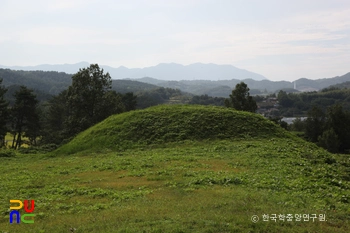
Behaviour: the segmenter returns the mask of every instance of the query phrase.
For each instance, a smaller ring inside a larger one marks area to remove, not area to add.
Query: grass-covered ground
[[[258,122],[257,125],[271,128],[266,132],[256,129],[254,135],[251,131],[244,134],[240,133],[231,137],[224,131],[218,136],[212,131],[213,138],[200,140],[188,136],[193,135],[191,130],[187,131],[186,140],[173,140],[178,136],[166,137],[159,133],[157,140],[163,143],[142,142],[138,134],[135,140],[120,137],[113,148],[112,140],[104,142],[104,149],[99,149],[95,144],[91,145],[91,151],[82,146],[80,151],[74,146],[83,137],[88,140],[90,133],[98,142],[104,124],[112,129],[114,124],[112,120],[115,116],[96,126],[100,131],[93,127],[59,150],[50,154],[20,155],[13,157],[0,157],[0,212],[2,220],[0,224],[0,232],[207,232],[350,232],[350,190],[350,161],[348,155],[333,155],[285,132],[264,120],[254,119],[250,114],[230,113],[247,122]],[[9,199],[35,199],[35,224],[9,224]],[[296,214],[325,215],[327,221],[295,219]],[[282,215],[293,214],[293,221],[272,220],[273,214]],[[133,145],[132,149],[127,149],[120,146],[120,141],[127,141]],[[256,224],[250,219],[256,214],[260,219]],[[269,221],[263,221],[263,214],[269,214]],[[188,110],[187,115],[195,114],[186,107],[180,111]],[[158,117],[158,123],[164,125],[162,117]],[[116,130],[114,137],[119,133],[123,130]],[[147,111],[157,111],[156,107]],[[242,123],[240,127],[249,127]],[[217,111],[225,111],[221,107]],[[162,106],[158,110],[167,108]],[[125,125],[129,121],[125,118]]]
[[[240,112],[223,107],[192,105],[161,105],[141,110],[128,112],[110,117],[98,124],[81,133],[69,143],[58,149],[54,154],[65,155],[74,153],[89,152],[123,151],[127,149],[135,148],[148,145],[158,145],[169,142],[176,142],[186,140],[192,140],[196,141],[200,140],[256,138],[283,137],[288,139],[291,135],[287,134],[283,129],[259,115],[247,112]]]

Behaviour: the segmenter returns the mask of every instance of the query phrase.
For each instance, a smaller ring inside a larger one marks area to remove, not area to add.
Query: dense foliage
[[[103,120],[110,115],[122,112],[124,111],[120,98],[116,95],[115,91],[111,91],[111,84],[112,82],[109,73],[104,74],[103,69],[100,69],[98,65],[96,64],[86,68],[80,69],[72,78],[72,85],[68,88],[67,95],[67,103],[68,117],[66,120],[69,135],[72,136]]]
[[[39,90],[34,91],[25,86],[12,85],[7,88],[0,86],[0,146],[4,146],[6,141],[9,147],[9,137],[5,141],[5,137],[8,132],[12,134],[12,148],[16,149],[20,148],[23,143],[23,138],[26,137],[26,144],[31,145],[36,145],[38,139],[40,139],[40,144],[49,144],[53,143],[58,145],[69,140],[76,134],[101,121],[111,115],[135,109],[137,104],[136,96],[132,93],[128,92],[124,94],[116,93],[112,88],[112,80],[108,73],[104,74],[97,64],[82,69],[72,76],[72,81],[67,90],[63,90],[57,96],[52,96]],[[7,74],[7,82],[14,76],[14,81],[18,80],[18,75],[35,75],[38,73],[26,72],[14,72],[6,70],[2,74]],[[42,74],[52,74],[47,72],[39,72],[38,80],[43,79]],[[52,81],[58,81],[55,77]]]
[[[247,85],[243,82],[240,83],[235,86],[235,89],[232,90],[232,95],[231,93],[230,98],[225,100],[225,106],[228,107],[232,107],[237,110],[244,111],[252,112],[256,112],[257,108],[257,105],[255,101],[252,96],[250,96],[249,90],[250,90]]]
[[[7,91],[4,96],[5,96],[5,98],[9,103],[10,106],[13,106],[15,102],[16,98],[15,97],[15,93],[19,91],[21,87],[20,85],[13,85],[6,87]],[[39,105],[40,105],[52,99],[53,95],[49,94],[47,93],[49,92],[38,90],[32,89],[27,86],[24,87],[26,87],[31,90],[32,90],[32,93],[37,97],[35,98],[39,101]]]
[[[14,105],[11,109],[11,131],[13,138],[12,148],[16,149],[21,147],[22,141],[22,136],[28,137],[31,143],[35,145],[36,139],[40,134],[39,113],[38,115],[37,107],[38,101],[35,94],[33,94],[33,90],[28,89],[24,86],[21,86],[20,90],[15,93],[15,101]]]
[[[307,119],[303,121],[298,118],[294,121],[292,125],[290,126],[291,130],[300,131],[304,131],[304,135],[305,139],[315,143],[331,152],[336,153],[338,152],[345,153],[350,151],[350,111],[344,109],[342,105],[336,104],[338,105],[329,106],[325,112],[320,107],[314,107],[308,111]]]
[[[2,147],[5,143],[5,136],[8,130],[7,128],[7,124],[9,116],[8,103],[5,99],[4,96],[7,90],[7,89],[2,86],[2,79],[0,79],[0,147]]]
[[[0,76],[4,81],[3,85],[8,86],[14,85],[21,86],[25,86],[31,89],[42,91],[52,95],[56,95],[62,91],[68,88],[71,83],[71,77],[72,75],[61,72],[49,71],[51,72],[43,71],[17,71],[6,69],[0,69]]]
[[[180,91],[181,90],[168,88],[159,87],[148,91],[138,92],[136,93],[137,97],[137,108],[139,109],[143,109],[152,106],[168,103],[187,103],[189,100],[190,96],[184,94]]]
[[[328,107],[337,104],[342,104],[343,108],[350,111],[350,89],[344,89],[330,88],[319,92],[292,93],[287,93],[283,91],[280,91],[277,96],[280,105],[279,112],[280,115],[292,117],[306,115],[307,111],[311,110],[315,106],[325,111]]]
[[[96,63],[87,68],[82,69],[72,77],[72,85],[66,90],[62,92],[49,101],[47,111],[45,115],[44,123],[46,126],[42,136],[45,143],[54,143],[59,144],[63,141],[71,138],[80,132],[101,121],[111,115],[136,109],[136,97],[133,93],[119,94],[111,89],[112,80],[108,73],[105,74]]]
[[[190,104],[205,105],[211,105],[220,106],[224,106],[224,104],[225,98],[221,97],[216,97],[208,96],[206,93],[205,95],[197,96],[193,96],[190,102],[189,102]]]

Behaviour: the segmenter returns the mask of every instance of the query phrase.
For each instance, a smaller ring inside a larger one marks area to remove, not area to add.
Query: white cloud
[[[349,58],[350,43],[346,41],[350,38],[350,5],[348,1],[301,1],[285,2],[269,0],[265,1],[199,1],[167,1],[155,0],[151,1],[73,0],[48,1],[40,0],[27,1],[3,0],[0,10],[0,50],[12,55],[0,55],[0,64],[6,64],[10,61],[27,63],[59,63],[59,61],[78,62],[82,60],[98,62],[115,66],[123,65],[131,67],[156,65],[161,62],[176,62],[184,64],[199,62],[240,65],[271,78],[282,76],[283,72],[299,76],[314,76],[320,72],[314,70],[321,69],[343,72],[347,67],[343,61]],[[21,52],[27,57],[36,56],[36,59],[20,60]]]

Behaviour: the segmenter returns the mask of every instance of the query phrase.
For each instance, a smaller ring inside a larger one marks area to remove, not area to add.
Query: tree
[[[324,129],[325,125],[325,115],[323,111],[319,108],[315,106],[309,111],[308,112],[306,122],[305,135],[309,140],[313,142],[317,142],[318,138],[322,133]]]
[[[313,109],[308,112],[308,117],[306,121],[305,134],[311,142],[318,142],[318,144],[329,151],[333,153],[344,152],[350,149],[349,141],[350,139],[350,111],[344,111],[342,106],[338,104],[328,107],[326,115],[321,109],[317,107],[313,107]]]
[[[58,95],[54,97],[48,101],[47,111],[45,113],[44,119],[43,142],[46,143],[52,143],[59,144],[63,141],[65,133],[64,134],[65,126],[65,122],[68,117],[67,102],[67,90],[64,90]]]
[[[328,129],[330,130],[325,130],[322,134],[322,135],[318,137],[319,145],[327,150],[332,153],[337,153],[339,150],[340,143],[338,137],[333,128]]]
[[[114,114],[118,114],[126,111],[126,108],[123,102],[123,96],[122,96],[114,91],[109,91],[107,92],[106,92],[102,99],[102,103],[100,106],[100,111],[104,111],[104,114],[102,118],[100,119],[102,120]],[[132,106],[128,106],[131,108],[132,108]],[[129,111],[132,109],[128,109]]]
[[[283,107],[287,107],[286,108],[294,106],[293,105],[293,101],[288,95],[285,91],[280,90],[277,97],[280,105]]]
[[[236,109],[237,110],[245,111],[254,112],[257,110],[257,105],[254,99],[250,96],[249,91],[250,90],[244,82],[240,82],[242,83],[237,84],[234,90],[232,90],[232,94],[230,95],[230,99],[226,99],[225,102],[225,106],[228,107],[232,107]]]
[[[68,88],[67,97],[68,118],[65,122],[68,135],[66,136],[72,136],[103,120],[110,115],[123,111],[121,107],[121,100],[117,96],[114,91],[111,90],[112,81],[109,73],[104,74],[103,69],[100,69],[97,64],[91,64],[90,67],[81,69],[72,77],[72,85]],[[111,92],[114,92],[112,95]]]
[[[137,96],[136,96],[131,92],[129,92],[122,95],[122,101],[125,108],[125,111],[129,111],[134,110],[136,109],[137,101]]]
[[[282,118],[284,117],[278,116],[270,116],[268,119],[278,125],[287,130],[288,130],[288,123],[284,121],[282,121]]]
[[[35,94],[33,94],[33,90],[31,90],[24,86],[21,86],[19,91],[15,91],[15,103],[11,110],[12,126],[12,132],[14,136],[12,146],[12,148],[16,149],[20,147],[22,143],[22,138],[23,134],[27,135],[32,139],[38,137],[39,121],[39,117],[37,113],[37,107],[38,101]]]
[[[346,150],[350,149],[350,143],[349,145],[350,137],[350,112],[346,111],[344,111],[342,106],[338,104],[328,108],[327,113],[326,122],[326,126],[328,130],[333,130],[335,135],[336,135],[339,143],[338,142],[339,151],[343,152]]]
[[[7,89],[2,86],[1,85],[3,80],[1,78],[0,80],[0,148],[5,145],[5,137],[8,130],[7,129],[7,125],[9,114],[8,107],[8,103],[4,98],[4,96],[7,91]]]
[[[297,118],[295,119],[294,119],[292,124],[291,125],[291,130],[296,131],[304,131],[305,129],[305,120],[301,120],[301,118]]]

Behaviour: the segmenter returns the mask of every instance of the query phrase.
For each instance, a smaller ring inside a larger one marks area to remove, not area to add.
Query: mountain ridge
[[[189,65],[185,65],[174,63],[160,63],[159,65],[141,68],[128,68],[124,66],[119,66],[117,69],[111,66],[103,65],[99,66],[111,75],[112,79],[135,79],[149,76],[157,79],[161,79],[169,81],[173,79],[177,81],[187,79],[191,80],[200,79],[208,80],[237,79],[241,79],[266,80],[267,78],[260,74],[246,70],[238,68],[232,65],[219,65],[211,63],[206,64],[202,63],[194,63]],[[37,71],[35,70],[64,72],[69,74],[73,74],[79,71],[79,68],[83,68],[89,66],[89,62],[82,62],[74,64],[68,64],[52,65],[46,64],[35,66],[4,66],[0,65],[1,68],[16,70],[20,70]]]
[[[171,81],[161,80],[150,77],[146,77],[134,80],[138,81],[143,82],[159,86],[170,88],[176,88],[182,91],[191,93],[197,95],[202,95],[207,94],[216,97],[227,97],[239,82],[245,82],[251,90],[259,90],[263,91],[274,92],[285,89],[294,89],[294,83],[296,83],[296,87],[295,90],[303,92],[317,91],[327,87],[345,82],[350,81],[350,71],[349,73],[331,78],[326,78],[314,80],[303,78],[296,80],[292,82],[288,81],[280,81],[260,80],[246,79],[240,80],[236,79],[224,80],[218,80],[214,81],[210,80],[189,80]]]
[[[253,95],[269,92],[278,92],[279,90],[292,89],[299,91],[317,91],[330,86],[346,82],[350,82],[350,71],[349,73],[331,78],[326,78],[314,80],[303,78],[297,80],[293,82],[287,81],[276,81],[264,80],[242,79],[210,80],[201,79],[191,80],[163,80],[148,76],[144,76],[141,78],[133,79],[129,78],[123,79],[113,79],[113,86],[117,91],[124,92],[133,92],[160,87],[178,89],[184,92],[196,95],[202,95],[206,94],[215,97],[228,97],[235,85],[242,81],[246,83],[250,89]],[[57,71],[19,71],[0,68],[0,79],[3,79],[3,86],[20,85],[24,85],[34,89],[45,91],[55,96],[70,85],[72,75]],[[81,62],[81,65],[86,64]],[[196,64],[200,66],[201,64]]]

